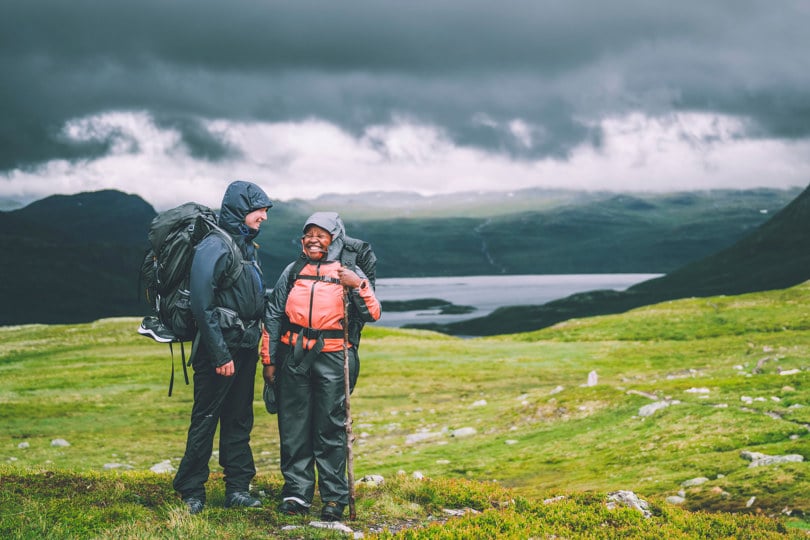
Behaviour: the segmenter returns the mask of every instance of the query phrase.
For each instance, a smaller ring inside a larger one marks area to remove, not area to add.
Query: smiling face
[[[313,260],[320,260],[326,257],[329,245],[332,243],[332,236],[328,231],[315,225],[309,225],[305,230],[302,240],[303,251],[307,257]]]
[[[246,226],[252,229],[258,230],[260,227],[262,222],[267,220],[267,208],[262,208],[253,211],[247,214],[244,221]]]

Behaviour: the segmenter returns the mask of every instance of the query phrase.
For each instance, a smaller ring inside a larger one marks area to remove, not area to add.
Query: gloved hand
[[[263,393],[263,397],[265,404],[266,409],[268,413],[273,414],[277,414],[278,410],[278,405],[277,405],[275,389],[275,385],[273,382],[272,384],[265,381]]]

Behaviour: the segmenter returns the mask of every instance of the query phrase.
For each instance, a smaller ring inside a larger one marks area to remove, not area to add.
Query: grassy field
[[[377,473],[387,478],[383,487],[359,489],[356,529],[390,538],[401,526],[426,525],[443,515],[443,508],[472,508],[482,513],[395,533],[408,538],[542,537],[711,538],[807,537],[810,502],[810,464],[806,461],[753,467],[741,452],[810,457],[810,283],[782,291],[669,302],[618,315],[571,321],[534,333],[465,340],[427,332],[367,327],[361,351],[361,377],[353,398],[356,478]],[[193,390],[184,384],[177,357],[174,396],[166,397],[171,361],[168,349],[136,334],[136,319],[110,319],[83,325],[2,327],[0,340],[0,536],[12,538],[72,537],[183,538],[339,537],[341,533],[281,527],[306,523],[274,513],[280,482],[276,421],[257,399],[252,446],[259,471],[255,485],[267,508],[257,512],[224,510],[221,476],[215,475],[208,485],[210,504],[201,516],[187,516],[170,488],[171,475],[149,472],[151,466],[167,460],[176,468],[183,451]],[[651,519],[631,509],[607,510],[607,493],[629,489],[651,504]],[[665,501],[676,494],[684,498],[680,505]],[[65,439],[71,446],[51,446],[54,439]],[[662,407],[646,416],[651,404]],[[683,486],[697,477],[704,483]]]

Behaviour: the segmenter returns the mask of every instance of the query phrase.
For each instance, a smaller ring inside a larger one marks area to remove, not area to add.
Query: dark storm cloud
[[[377,0],[335,2],[244,0],[145,0],[135,1],[77,0],[6,0],[0,10],[0,119],[0,171],[34,165],[55,158],[76,159],[105,153],[116,134],[98,142],[76,144],[61,133],[66,121],[105,111],[148,111],[158,123],[178,129],[192,155],[215,160],[231,155],[233,150],[205,129],[201,119],[270,120],[326,119],[356,133],[371,124],[403,118],[439,125],[455,142],[522,156],[563,156],[578,143],[599,141],[599,119],[632,111],[664,115],[674,110],[715,112],[739,116],[751,126],[752,134],[792,138],[810,136],[810,63],[807,58],[810,11],[804,2],[731,1],[670,3],[641,0],[561,2],[536,0],[485,2],[478,0],[389,2]],[[518,118],[533,129],[529,146],[506,130],[507,123]]]

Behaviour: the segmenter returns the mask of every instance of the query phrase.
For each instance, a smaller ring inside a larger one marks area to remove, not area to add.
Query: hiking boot
[[[235,492],[226,495],[225,504],[226,508],[236,507],[253,508],[258,508],[262,506],[262,504],[260,500],[250,495],[247,491],[242,492]]]
[[[283,514],[288,515],[304,515],[308,513],[309,509],[305,506],[291,499],[287,499],[282,502],[278,507],[278,511]]]
[[[321,513],[321,520],[327,522],[331,522],[340,521],[344,510],[344,506],[334,501],[331,501],[324,504]]]
[[[139,334],[149,337],[158,342],[163,343],[169,343],[177,341],[177,339],[171,331],[163,325],[157,317],[153,316],[146,316],[142,321],[138,331]]]
[[[189,514],[193,515],[198,514],[203,510],[204,506],[204,502],[200,499],[196,497],[188,497],[183,499],[183,501],[186,506],[188,510]]]

